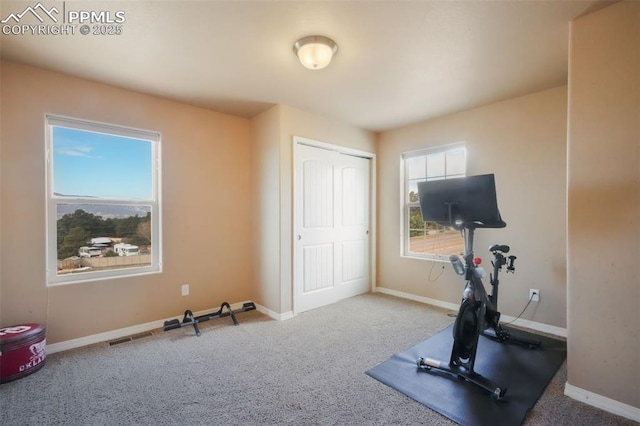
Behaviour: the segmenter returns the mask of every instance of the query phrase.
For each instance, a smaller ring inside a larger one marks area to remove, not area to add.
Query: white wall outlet
[[[189,284],[185,284],[181,286],[181,292],[182,296],[188,296],[189,294]]]
[[[540,298],[540,290],[538,289],[530,289],[529,294],[529,299],[534,302],[539,302]]]

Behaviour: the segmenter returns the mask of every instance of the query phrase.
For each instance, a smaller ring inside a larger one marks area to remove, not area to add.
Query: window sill
[[[107,281],[107,280],[132,278],[147,275],[162,273],[162,267],[156,267],[154,268],[136,268],[136,271],[131,270],[126,274],[103,274],[90,276],[84,275],[74,275],[74,279],[57,280],[53,279],[47,283],[47,287],[62,286],[72,284],[80,284],[90,282]]]
[[[401,258],[429,261],[447,263],[449,262],[448,256],[429,255],[407,254],[401,254]]]

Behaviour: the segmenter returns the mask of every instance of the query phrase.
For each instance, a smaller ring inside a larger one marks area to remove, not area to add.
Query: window
[[[56,116],[46,115],[47,185],[47,279],[49,285],[117,277],[161,271],[161,248],[160,161],[160,137],[158,133]]]
[[[464,241],[460,233],[451,227],[445,227],[432,222],[423,222],[420,211],[417,186],[417,182],[460,177],[464,177],[466,172],[466,149],[463,143],[404,153],[402,157],[403,189],[402,202],[403,210],[402,239],[403,255],[413,257],[422,257],[436,260],[446,258],[453,253],[464,253]]]

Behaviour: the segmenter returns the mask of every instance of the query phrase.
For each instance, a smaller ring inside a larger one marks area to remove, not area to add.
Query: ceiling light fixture
[[[303,66],[309,69],[316,70],[322,69],[329,65],[333,57],[337,52],[338,47],[336,43],[328,37],[316,35],[302,38],[294,43],[293,50]]]

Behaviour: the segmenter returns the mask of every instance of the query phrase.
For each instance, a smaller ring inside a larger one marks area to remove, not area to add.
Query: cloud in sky
[[[57,154],[75,157],[94,158],[99,158],[101,157],[89,155],[93,151],[93,147],[86,145],[71,144],[67,145],[64,144],[55,148]]]

